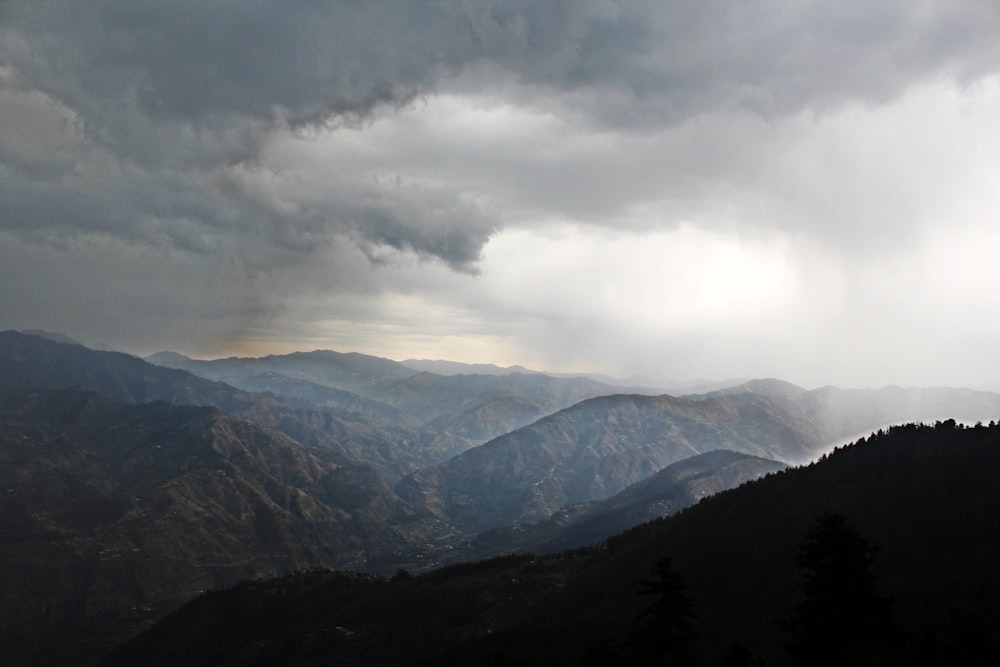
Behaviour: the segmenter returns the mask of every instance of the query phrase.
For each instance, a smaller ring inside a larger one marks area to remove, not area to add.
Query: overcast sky
[[[325,348],[391,357],[519,364],[542,370],[642,374],[668,383],[697,378],[778,377],[806,386],[958,385],[1000,387],[1000,2],[982,1],[484,2],[4,2],[0,3],[0,328],[42,328],[141,354],[168,348],[203,358]]]

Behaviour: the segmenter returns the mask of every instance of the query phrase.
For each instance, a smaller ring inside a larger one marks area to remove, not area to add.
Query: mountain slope
[[[411,474],[395,487],[402,497],[444,518],[461,529],[474,533],[511,523],[544,519],[563,506],[605,498],[677,461],[714,449],[728,449],[766,458],[790,458],[804,455],[819,438],[813,427],[801,417],[776,408],[768,398],[748,393],[737,398],[697,401],[674,398],[617,395],[588,400],[462,454],[446,462]]]
[[[509,524],[542,520],[566,505],[603,499],[679,460],[721,448],[789,463],[809,461],[839,442],[896,422],[936,419],[948,411],[971,422],[1000,415],[1000,395],[959,389],[903,390],[896,388],[877,390],[804,389],[776,380],[760,380],[706,395],[681,397],[609,396],[585,401],[439,464],[410,474],[395,487],[400,496],[472,534]]]
[[[174,406],[166,403],[130,404],[115,403],[94,392],[71,388],[29,392],[19,397],[7,395],[0,404],[0,565],[9,574],[0,601],[5,655],[41,655],[50,641],[80,652],[124,634],[207,588],[234,583],[240,579],[317,567],[372,568],[422,535],[413,513],[384,487],[371,468],[349,461],[325,448],[311,448],[210,407]]]
[[[594,544],[642,523],[678,512],[706,497],[738,486],[746,482],[785,469],[786,465],[776,461],[725,450],[715,450],[684,459],[667,467],[607,499],[562,508],[547,519],[531,524],[500,528],[480,535],[474,540],[468,558],[483,557],[512,550],[520,550],[538,553],[552,553]]]
[[[268,371],[260,374],[237,378],[233,382],[233,386],[249,391],[306,400],[321,406],[337,409],[390,425],[408,428],[413,428],[419,425],[415,420],[393,407],[348,391],[331,387],[306,380],[289,378],[280,374]]]

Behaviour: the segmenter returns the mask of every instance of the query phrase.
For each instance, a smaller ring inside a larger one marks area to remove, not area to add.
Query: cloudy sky
[[[779,377],[807,386],[956,385],[1000,387],[1000,4],[991,0],[656,2],[477,2],[4,2],[0,3],[0,328],[42,328],[141,354],[168,348],[204,358],[327,348],[396,358],[440,358],[563,371],[587,370],[673,382],[696,378]]]

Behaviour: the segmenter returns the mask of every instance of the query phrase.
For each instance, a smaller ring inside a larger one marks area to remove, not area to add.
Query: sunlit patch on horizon
[[[496,236],[485,249],[484,271],[492,297],[542,317],[548,309],[574,312],[582,318],[606,317],[622,326],[637,326],[651,331],[680,332],[706,327],[734,325],[753,329],[792,304],[798,293],[798,283],[783,240],[743,239],[685,224],[673,230],[639,233],[623,232],[569,225],[543,235],[527,230],[510,230]]]

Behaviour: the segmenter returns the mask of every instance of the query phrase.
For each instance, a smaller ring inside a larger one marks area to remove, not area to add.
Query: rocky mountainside
[[[308,447],[212,407],[177,406],[162,402],[123,405],[89,390],[68,388],[4,395],[0,406],[0,566],[7,576],[0,599],[0,624],[4,628],[2,654],[8,656],[46,655],[46,644],[54,642],[67,652],[55,664],[80,664],[78,657],[116,640],[204,589],[232,584],[242,579],[318,567],[375,569],[424,536],[413,512],[387,489],[372,469],[322,447]],[[5,664],[27,664],[16,659]]]
[[[567,505],[606,498],[680,460],[719,448],[789,463],[810,461],[835,445],[888,424],[917,420],[932,421],[948,412],[970,422],[989,419],[1000,413],[1000,394],[951,389],[919,390],[843,390],[828,388],[810,391],[783,382],[765,379],[706,395],[685,397],[620,395],[587,400],[442,463],[413,473],[399,482],[395,491],[405,498],[471,535],[514,523],[529,523],[545,519]]]

